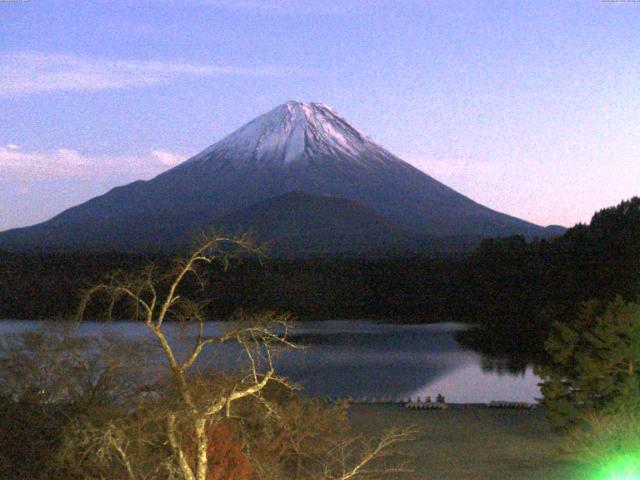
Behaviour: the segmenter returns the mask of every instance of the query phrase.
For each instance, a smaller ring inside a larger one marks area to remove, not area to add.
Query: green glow
[[[603,463],[601,467],[597,469],[594,476],[588,480],[640,480],[640,453],[636,453],[634,454],[625,454],[617,456],[609,462]]]

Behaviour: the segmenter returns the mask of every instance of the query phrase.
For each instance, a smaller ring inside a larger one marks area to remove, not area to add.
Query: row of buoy
[[[436,409],[440,410],[448,408],[448,406],[443,395],[438,394],[435,402],[431,400],[431,397],[426,397],[424,401],[418,395],[415,400],[408,397],[404,397],[395,399],[389,396],[375,397],[363,397],[355,399],[352,397],[341,398],[337,397],[327,397],[327,403],[339,403],[344,402],[350,404],[397,404],[412,409]],[[477,404],[492,408],[521,409],[531,409],[536,408],[536,404],[525,402],[499,401],[492,401],[488,404]]]
[[[535,404],[530,403],[526,402],[519,402],[497,401],[491,401],[488,406],[490,408],[503,408],[518,409],[516,408],[530,409],[535,408]]]
[[[443,402],[411,402],[404,404],[405,408],[414,409],[438,409],[440,410],[448,408],[447,404]]]
[[[364,397],[355,399],[352,397],[341,398],[337,397],[328,397],[327,400],[330,403],[336,403],[343,402],[357,404],[403,404],[408,402],[411,400],[402,398],[396,399],[391,397],[383,396],[381,397],[370,397],[372,398]]]
[[[342,402],[358,404],[399,404],[403,405],[410,404],[424,404],[422,403],[430,404],[435,402],[431,402],[431,397],[427,396],[423,402],[420,396],[416,397],[415,401],[408,397],[395,398],[388,396],[382,396],[380,397],[363,397],[354,399],[353,397],[340,398],[338,397],[327,397],[327,401],[330,403],[335,403]],[[445,404],[445,397],[438,393],[435,403],[439,404]]]

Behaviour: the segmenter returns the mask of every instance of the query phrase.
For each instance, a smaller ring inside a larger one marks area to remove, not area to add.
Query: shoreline
[[[562,449],[565,440],[560,434],[553,432],[546,421],[543,408],[525,409],[510,409],[488,408],[482,404],[452,404],[450,408],[434,413],[423,410],[402,408],[394,404],[352,404],[347,411],[352,425],[352,432],[365,438],[378,438],[390,428],[418,427],[419,432],[413,440],[402,445],[401,450],[413,462],[414,473],[410,478],[425,480],[575,480],[585,478],[580,466],[562,457]]]
[[[443,410],[450,409],[465,409],[482,408],[498,410],[522,410],[545,409],[539,402],[526,402],[503,400],[493,400],[489,402],[452,403],[444,402],[409,402],[404,400],[390,401],[378,401],[374,400],[366,401],[346,398],[328,399],[325,397],[318,397],[323,398],[329,403],[336,403],[345,402],[350,405],[377,406],[393,406],[408,409]]]

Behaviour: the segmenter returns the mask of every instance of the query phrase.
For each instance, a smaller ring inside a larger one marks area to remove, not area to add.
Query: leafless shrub
[[[203,289],[207,286],[206,267],[215,263],[226,269],[236,253],[262,255],[249,239],[211,236],[204,239],[187,258],[177,260],[170,272],[163,272],[152,265],[133,273],[117,272],[85,292],[78,310],[78,321],[99,306],[107,319],[117,311],[143,323],[160,348],[162,360],[150,354],[146,359],[167,370],[167,380],[127,375],[134,357],[123,352],[115,355],[114,362],[93,358],[72,338],[49,350],[33,354],[35,358],[50,358],[52,363],[30,372],[38,391],[21,390],[17,384],[10,388],[14,397],[31,398],[41,404],[57,404],[68,401],[83,406],[66,423],[53,469],[65,478],[146,480],[159,479],[202,480],[233,479],[300,479],[339,480],[380,478],[389,473],[408,472],[406,463],[393,463],[390,456],[396,446],[412,437],[413,430],[392,430],[375,443],[346,438],[347,419],[344,406],[329,407],[316,400],[304,399],[295,393],[295,386],[275,371],[274,358],[281,349],[297,347],[289,340],[290,316],[271,313],[256,315],[239,314],[220,334],[208,335],[205,328],[205,304],[185,295],[183,289],[185,282],[195,283]],[[244,354],[245,366],[234,373],[208,370],[202,363],[204,350],[213,350],[225,344],[232,344]],[[190,344],[179,348],[165,326],[169,320],[194,329]],[[16,359],[28,352],[38,352],[37,338],[25,338],[27,349],[13,352]],[[60,372],[73,372],[66,378],[52,377],[49,366]],[[17,365],[11,375],[17,377],[21,373]]]

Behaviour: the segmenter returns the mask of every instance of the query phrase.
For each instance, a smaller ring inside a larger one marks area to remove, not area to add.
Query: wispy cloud
[[[144,180],[152,178],[172,166],[187,158],[187,156],[161,149],[137,155],[119,155],[115,156],[86,154],[71,148],[62,148],[44,151],[29,150],[16,144],[11,144],[0,147],[0,231],[10,228],[25,226],[43,221],[65,209],[101,194],[118,185],[126,184],[136,180]]]
[[[10,96],[52,91],[91,91],[138,87],[169,83],[186,77],[245,76],[261,77],[278,76],[305,73],[298,69],[285,67],[259,67],[253,68],[199,64],[177,63],[143,60],[119,60],[100,58],[81,57],[73,55],[29,52],[0,53],[0,96]]]
[[[145,155],[111,156],[95,156],[85,155],[73,149],[62,148],[50,151],[25,151],[16,145],[12,144],[0,148],[0,177],[7,178],[14,178],[22,183],[39,180],[80,179],[92,179],[108,177],[118,178],[127,177],[142,179],[149,178],[186,159],[186,156],[163,150],[155,150]]]
[[[184,160],[184,157],[167,151],[161,150],[153,150],[152,154],[162,165],[169,166],[174,166]]]

